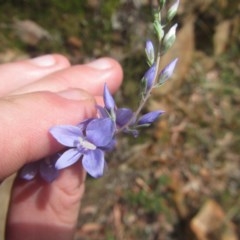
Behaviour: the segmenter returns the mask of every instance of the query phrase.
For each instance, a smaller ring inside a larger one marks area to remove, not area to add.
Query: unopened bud
[[[155,60],[155,55],[153,43],[149,40],[146,42],[145,53],[146,51],[147,61],[149,66],[153,65],[153,64]]]
[[[166,66],[161,72],[159,78],[158,84],[159,86],[165,83],[172,75],[176,66],[178,59],[179,58],[176,58]]]
[[[159,0],[159,5],[161,10],[163,8],[166,2],[166,0]]]
[[[155,64],[151,66],[144,75],[142,79],[142,80],[144,86],[144,90],[143,94],[145,94],[153,87],[155,74],[157,73],[155,73],[156,71],[156,66]]]
[[[162,26],[158,20],[156,18],[153,24],[154,26],[154,30],[156,31],[157,35],[159,41],[161,41],[164,35],[164,31]]]
[[[177,12],[179,4],[179,0],[176,0],[176,1],[169,9],[167,13],[167,17],[168,21],[171,21],[175,16]]]
[[[174,44],[176,37],[176,29],[178,25],[179,24],[176,24],[172,26],[169,30],[165,36],[163,41],[164,51],[165,52]]]

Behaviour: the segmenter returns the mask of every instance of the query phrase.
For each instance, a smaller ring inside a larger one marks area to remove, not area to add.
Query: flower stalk
[[[80,160],[83,167],[92,177],[96,178],[101,177],[106,169],[105,152],[113,150],[116,144],[116,139],[119,133],[130,134],[136,137],[139,135],[139,129],[150,125],[158,119],[165,111],[159,110],[154,111],[141,115],[142,110],[151,96],[152,91],[166,82],[172,75],[178,60],[177,58],[172,61],[163,69],[160,68],[161,56],[172,47],[176,38],[176,32],[177,24],[175,24],[165,31],[169,24],[176,14],[179,3],[178,0],[168,9],[166,19],[162,19],[162,11],[166,9],[166,4],[167,0],[158,0],[159,5],[158,10],[154,15],[153,25],[157,38],[157,48],[155,49],[153,44],[149,39],[146,43],[145,51],[146,55],[146,61],[149,67],[148,71],[144,75],[142,79],[143,86],[139,105],[134,112],[129,108],[118,108],[113,97],[105,83],[104,87],[103,96],[104,106],[97,106],[98,115],[94,118],[87,119],[76,126],[67,125],[59,126],[53,126],[49,131],[55,140],[66,147],[66,151],[58,153],[37,162],[28,164],[23,167],[20,173],[20,177],[26,180],[32,180],[38,175],[48,182],[52,182],[58,175],[58,171],[74,164]],[[168,24],[162,25],[163,20]]]

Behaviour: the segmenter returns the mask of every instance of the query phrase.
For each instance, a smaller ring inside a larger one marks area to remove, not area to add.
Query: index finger
[[[69,88],[79,88],[87,91],[93,95],[102,95],[103,91],[103,86],[106,81],[110,91],[114,92],[118,88],[121,83],[123,75],[122,69],[118,62],[110,58],[101,58],[90,63],[82,65],[78,65],[70,67],[71,68],[61,70],[51,74],[35,82],[21,88],[13,92],[12,94],[19,94],[40,91],[46,91],[57,92],[62,91]]]

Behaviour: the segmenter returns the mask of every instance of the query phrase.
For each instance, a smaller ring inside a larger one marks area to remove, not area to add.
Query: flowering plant
[[[29,180],[33,179],[38,173],[45,180],[49,182],[53,181],[58,175],[58,171],[68,167],[81,160],[83,168],[93,177],[97,178],[103,175],[106,168],[106,164],[104,156],[106,151],[113,150],[116,143],[116,137],[120,132],[132,135],[136,138],[139,134],[139,129],[150,125],[160,117],[165,112],[161,110],[153,111],[141,116],[141,110],[149,98],[153,89],[158,87],[165,83],[172,75],[178,60],[174,59],[164,68],[160,70],[160,61],[161,57],[173,44],[175,40],[177,24],[169,26],[177,11],[180,0],[176,0],[174,4],[169,8],[166,7],[166,0],[158,0],[159,4],[158,11],[155,13],[153,25],[157,36],[157,47],[155,48],[152,41],[147,40],[145,50],[146,54],[146,58],[149,68],[142,78],[142,87],[140,104],[135,112],[128,108],[118,108],[106,84],[104,86],[103,98],[104,102],[104,106],[97,106],[98,115],[94,118],[87,119],[75,126],[68,125],[54,126],[49,130],[51,135],[61,144],[67,147],[66,151],[62,152],[41,160],[25,165],[20,172],[20,177]],[[161,16],[163,9],[166,9],[166,16],[163,23]]]

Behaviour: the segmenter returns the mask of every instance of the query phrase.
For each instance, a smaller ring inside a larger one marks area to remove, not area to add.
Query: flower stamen
[[[81,137],[80,136],[79,141],[80,145],[83,149],[88,150],[95,150],[97,147],[93,144]]]

